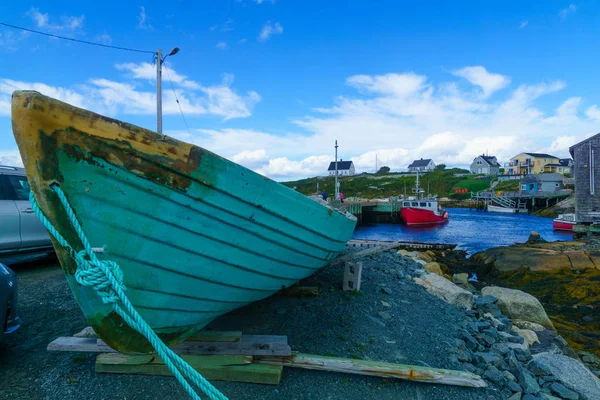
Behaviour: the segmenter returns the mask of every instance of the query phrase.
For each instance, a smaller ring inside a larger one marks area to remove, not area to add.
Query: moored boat
[[[401,208],[400,212],[403,220],[407,225],[433,225],[448,222],[449,216],[448,212],[440,208],[438,203],[437,198],[431,196],[423,197],[423,190],[419,185],[419,176],[417,172],[417,177],[415,187],[413,190],[415,197],[401,200]]]
[[[89,286],[81,284],[77,275],[81,263],[94,263],[93,258],[117,264],[128,299],[154,332],[168,345],[184,339],[225,313],[266,297],[316,272],[343,250],[355,227],[356,218],[324,206],[295,191],[204,149],[119,121],[101,116],[31,91],[13,92],[12,105],[13,130],[37,205],[50,224],[70,246],[66,247],[53,235],[54,247],[75,298],[91,326],[108,345],[122,352],[151,352],[151,345]],[[82,231],[97,254],[81,255],[86,248]]]
[[[490,204],[487,206],[487,210],[488,212],[507,213],[516,213],[518,209],[505,207],[495,206]]]
[[[559,214],[558,217],[553,220],[553,229],[557,230],[568,231],[573,231],[573,229],[576,224],[576,215],[572,213],[567,214]]]

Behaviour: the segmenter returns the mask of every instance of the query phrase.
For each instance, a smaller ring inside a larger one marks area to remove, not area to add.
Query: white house
[[[344,161],[340,159],[337,163],[338,176],[350,176],[355,174],[355,169],[354,165],[352,161]],[[328,171],[329,176],[335,176],[335,172],[336,168],[335,166],[335,162],[331,162],[329,166]]]
[[[411,172],[426,172],[433,171],[435,168],[435,163],[430,159],[425,159],[421,158],[420,160],[414,160],[408,167],[408,171]]]
[[[500,166],[495,156],[478,155],[473,161],[470,167],[471,173],[476,174],[482,174],[487,175],[494,176],[498,175]]]

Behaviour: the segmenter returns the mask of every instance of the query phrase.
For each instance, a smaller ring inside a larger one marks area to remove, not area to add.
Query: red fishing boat
[[[553,228],[556,230],[569,231],[573,231],[573,227],[575,226],[576,222],[576,218],[575,214],[559,214],[557,218],[553,220]]]
[[[448,212],[440,208],[436,197],[434,196],[423,197],[424,191],[419,185],[419,176],[417,172],[416,186],[413,190],[415,197],[400,200],[402,201],[401,214],[402,218],[407,225],[430,225],[448,222],[449,216]]]

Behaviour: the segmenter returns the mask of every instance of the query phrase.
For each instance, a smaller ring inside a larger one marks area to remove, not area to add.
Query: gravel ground
[[[451,357],[454,339],[460,336],[459,332],[468,319],[463,311],[430,295],[422,288],[394,271],[403,269],[394,253],[389,252],[363,259],[363,280],[360,294],[352,294],[341,291],[343,271],[341,266],[326,268],[302,284],[321,287],[321,295],[313,298],[272,297],[226,315],[213,322],[211,328],[243,331],[248,334],[268,334],[287,335],[293,350],[307,353],[340,356],[444,368],[461,369],[455,357]],[[55,353],[45,351],[47,344],[59,336],[69,336],[84,328],[87,324],[74,300],[55,258],[45,258],[9,264],[19,277],[19,312],[24,322],[21,329],[0,346],[0,398],[61,400],[80,399],[185,399],[186,395],[172,377],[99,374],[94,373],[95,355],[80,353]],[[314,371],[285,368],[281,383],[276,386],[214,381],[214,385],[231,399],[412,399],[437,400],[503,399],[502,394],[493,388],[477,389]]]

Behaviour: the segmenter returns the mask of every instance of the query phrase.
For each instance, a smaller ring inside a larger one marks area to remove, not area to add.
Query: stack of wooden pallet
[[[412,380],[424,382],[474,387],[485,387],[486,383],[478,376],[468,372],[354,359],[321,356],[292,352],[287,340],[287,336],[263,335],[245,335],[237,331],[202,331],[173,347],[174,351],[207,379],[268,384],[280,384],[283,366]],[[115,351],[98,338],[90,327],[72,337],[60,337],[49,344],[47,349],[51,351],[98,352],[95,365],[96,372],[105,373],[171,375],[170,371],[156,354],[123,354]]]

